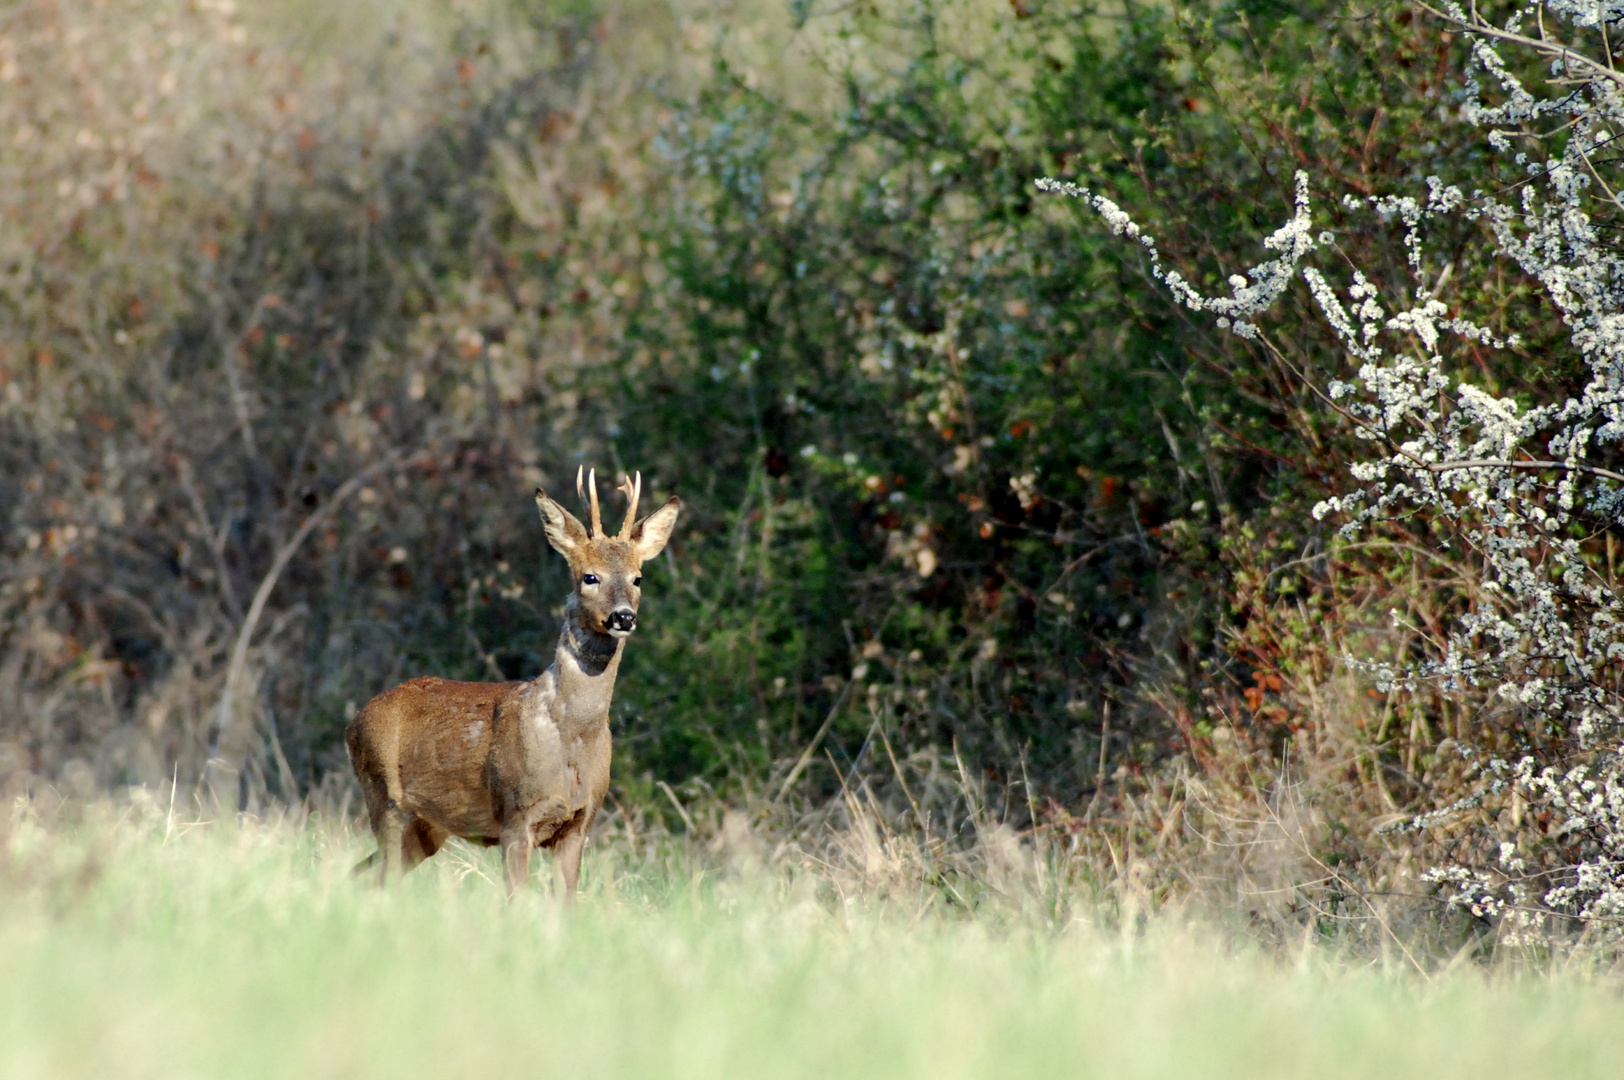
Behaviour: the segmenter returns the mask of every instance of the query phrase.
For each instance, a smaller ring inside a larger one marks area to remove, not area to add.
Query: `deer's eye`
[[[642,576],[638,575],[633,578],[632,584],[635,586],[641,586]]]
[[[585,585],[594,585],[599,583],[599,579],[597,575],[589,573],[582,576],[582,583]]]

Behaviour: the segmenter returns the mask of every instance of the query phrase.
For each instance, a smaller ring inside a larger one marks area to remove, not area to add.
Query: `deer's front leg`
[[[573,904],[576,894],[586,835],[585,822],[583,817],[568,826],[564,835],[557,843],[555,848],[557,865],[562,879],[565,904]]]
[[[508,899],[511,899],[528,884],[531,846],[531,833],[527,822],[521,815],[517,820],[510,819],[503,825],[499,838],[503,856]]]

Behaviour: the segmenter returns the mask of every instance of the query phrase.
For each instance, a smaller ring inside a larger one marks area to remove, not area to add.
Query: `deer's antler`
[[[631,531],[636,519],[641,490],[641,476],[639,471],[636,475],[635,482],[631,476],[626,477],[624,482],[618,490],[623,491],[628,496],[628,508],[624,522],[619,533],[619,539],[629,539]]]
[[[577,492],[582,501],[588,503],[590,512],[590,523],[589,536],[599,539],[605,535],[602,528],[595,474],[595,468],[588,472],[584,492],[582,476],[585,466],[578,466],[577,481]]]

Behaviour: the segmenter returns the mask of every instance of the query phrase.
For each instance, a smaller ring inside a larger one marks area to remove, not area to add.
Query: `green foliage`
[[[662,273],[661,302],[628,311],[622,359],[602,391],[602,426],[624,460],[648,463],[673,490],[700,491],[683,551],[698,604],[670,605],[660,646],[635,659],[625,692],[642,760],[662,772],[714,774],[792,754],[856,669],[868,676],[835,731],[850,761],[879,726],[908,748],[956,746],[998,774],[1018,766],[1064,797],[1094,783],[1106,702],[1117,705],[1113,760],[1136,769],[1188,750],[1192,729],[1169,718],[1230,678],[1245,683],[1256,660],[1224,645],[1234,558],[1253,559],[1237,527],[1263,513],[1277,551],[1312,555],[1324,540],[1305,512],[1338,477],[1354,441],[1313,387],[1346,371],[1339,347],[1307,318],[1285,327],[1287,363],[1187,321],[1152,284],[1133,251],[1066,206],[1035,202],[1031,181],[1042,174],[1080,177],[1156,225],[1172,264],[1203,287],[1221,281],[1290,210],[1290,173],[1304,161],[1352,195],[1404,190],[1434,168],[1479,176],[1462,131],[1443,117],[1453,45],[1400,10],[1210,4],[1110,14],[1060,3],[996,17],[951,2],[902,5],[868,15],[828,15],[839,107],[815,112],[778,103],[719,62],[713,82],[662,136],[673,174],[667,210],[643,231]],[[1350,226],[1341,242],[1367,266],[1402,268],[1392,236]],[[1515,287],[1466,303],[1526,306]],[[1463,267],[1478,254],[1466,234],[1454,241]],[[1488,371],[1515,384],[1523,358]]]
[[[846,98],[839,113],[810,115],[773,103],[719,64],[715,82],[664,136],[675,175],[670,211],[645,233],[671,283],[668,303],[630,313],[619,379],[603,392],[619,455],[657,469],[664,484],[696,494],[683,552],[704,605],[661,605],[662,648],[634,658],[624,695],[649,716],[651,738],[681,742],[688,767],[715,768],[737,758],[759,765],[796,747],[857,670],[859,707],[837,729],[853,754],[875,722],[909,747],[952,744],[1005,768],[1027,754],[1031,767],[1069,787],[1077,723],[1098,713],[1111,684],[1127,683],[1168,554],[1160,529],[1209,489],[1177,460],[1190,392],[1187,361],[1171,361],[1159,336],[1120,321],[1121,267],[1062,216],[1035,212],[1030,179],[1055,167],[1054,132],[1097,147],[1130,126],[1167,77],[1152,49],[1122,49],[1091,20],[1056,16],[1008,30],[967,54],[928,4],[884,28],[906,63],[883,75],[840,72]],[[707,720],[708,759],[671,717],[697,714]],[[1160,19],[1130,23],[1127,44],[1156,35]],[[1026,90],[990,93],[1037,70]],[[699,651],[708,662],[690,667],[678,651]]]

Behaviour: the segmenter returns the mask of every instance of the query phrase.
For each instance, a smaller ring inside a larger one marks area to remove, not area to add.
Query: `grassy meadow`
[[[1438,557],[1444,535],[1397,521],[1380,542],[1346,543],[1309,509],[1345,486],[1363,443],[1317,388],[1353,376],[1341,341],[1289,309],[1269,353],[1191,319],[1094,215],[1033,189],[1040,175],[1086,182],[1163,236],[1162,265],[1214,291],[1292,211],[1291,171],[1314,161],[1317,205],[1413,190],[1433,172],[1489,190],[1523,183],[1450,108],[1466,67],[1465,39],[1401,3],[1063,0],[364,0],[27,0],[0,7],[0,1080],[95,1077],[1397,1077],[1624,1076],[1624,996],[1616,924],[1551,911],[1543,948],[1441,896],[1429,868],[1525,852],[1530,881],[1592,856],[1508,787],[1483,794],[1484,761],[1551,747],[1552,732],[1461,688],[1379,689],[1356,660],[1418,661],[1482,592],[1472,564]],[[533,516],[533,489],[561,491],[582,462],[685,500],[615,694],[615,776],[575,911],[560,909],[545,862],[531,891],[506,903],[496,854],[457,843],[386,891],[350,874],[368,851],[341,731],[368,697],[409,677],[529,679],[551,658],[568,583]],[[1574,377],[1555,315],[1514,273],[1470,290],[1447,264],[1451,309],[1527,330],[1527,348],[1472,356],[1486,386],[1541,402]],[[1383,223],[1332,217],[1339,244],[1391,291],[1407,279],[1403,239]],[[1481,230],[1438,227],[1437,245],[1484,266]],[[1596,571],[1615,574],[1613,523],[1587,540]]]
[[[91,809],[48,824],[18,806],[0,853],[0,1074],[9,1078],[478,1076],[683,1077],[916,1077],[1037,1076],[1166,1077],[1608,1077],[1624,1069],[1624,1000],[1618,980],[1578,965],[1445,963],[1421,976],[1398,955],[1354,959],[1316,942],[1264,951],[1233,928],[1172,913],[1096,921],[1082,905],[1057,918],[1003,899],[969,916],[906,884],[883,897],[849,890],[820,870],[720,858],[670,839],[634,851],[622,837],[590,852],[580,907],[565,913],[541,885],[511,905],[503,902],[493,855],[454,845],[390,891],[352,880],[349,869],[369,845],[348,828],[307,820],[186,823],[154,803]]]

